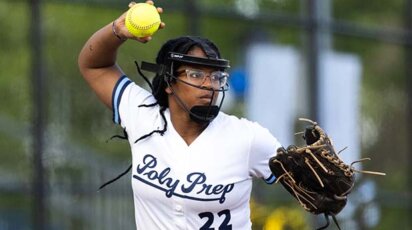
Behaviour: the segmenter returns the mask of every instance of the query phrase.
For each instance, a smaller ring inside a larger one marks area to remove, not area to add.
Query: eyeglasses
[[[228,79],[229,75],[227,72],[221,71],[215,71],[208,74],[205,72],[201,70],[195,69],[184,69],[186,70],[176,72],[179,75],[183,74],[181,73],[186,73],[187,79],[188,82],[196,86],[200,86],[205,83],[207,76],[209,76],[211,83],[212,87],[215,89],[219,89],[225,86],[226,86]]]

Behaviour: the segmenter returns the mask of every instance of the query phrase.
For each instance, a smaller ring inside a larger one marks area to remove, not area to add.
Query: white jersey
[[[188,146],[181,136],[176,132],[170,119],[170,114],[167,108],[164,113],[167,123],[167,131],[162,135],[156,133],[135,143],[137,139],[155,130],[163,129],[164,123],[158,106],[146,107],[138,106],[144,104],[153,104],[155,100],[151,93],[138,86],[124,76],[118,81],[113,94],[113,103],[114,121],[120,124],[127,132],[132,152],[132,184],[134,199],[136,224],[138,229],[251,229],[250,213],[249,204],[253,177],[262,178],[268,183],[273,183],[275,179],[272,175],[268,166],[268,161],[280,145],[276,139],[265,129],[256,123],[234,117],[221,112],[196,139]]]

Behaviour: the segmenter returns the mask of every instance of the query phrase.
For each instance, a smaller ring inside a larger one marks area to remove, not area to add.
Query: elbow
[[[85,55],[84,50],[82,50],[79,55],[77,61],[78,68],[82,77],[86,79],[87,77],[87,70],[89,69],[86,63],[87,63],[85,57]]]

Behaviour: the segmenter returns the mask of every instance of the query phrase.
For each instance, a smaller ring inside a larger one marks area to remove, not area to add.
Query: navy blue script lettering
[[[148,154],[143,157],[143,162],[136,167],[136,174],[132,177],[142,182],[165,192],[166,197],[176,196],[188,199],[203,201],[219,201],[219,203],[223,203],[226,199],[226,195],[233,190],[234,186],[233,183],[225,185],[221,184],[207,184],[207,177],[205,173],[197,172],[193,172],[188,174],[185,182],[170,176],[172,169],[168,167],[161,169],[157,168],[157,159],[152,155]],[[201,197],[196,197],[195,194],[204,195]]]

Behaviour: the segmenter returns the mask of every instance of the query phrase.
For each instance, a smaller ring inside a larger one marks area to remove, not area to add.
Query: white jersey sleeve
[[[137,85],[124,75],[118,80],[115,86],[113,92],[112,98],[113,120],[114,123],[119,124],[124,128],[128,126],[132,119],[129,118],[130,114],[129,112],[129,108],[137,107],[143,104],[150,104],[155,102],[155,101],[151,93]]]
[[[264,128],[255,122],[250,122],[249,125],[253,136],[251,146],[249,157],[249,172],[251,176],[260,178],[264,179],[266,183],[270,184],[274,182],[275,178],[272,174],[268,165],[269,159],[276,154],[276,150],[281,146],[277,139],[265,128]]]

